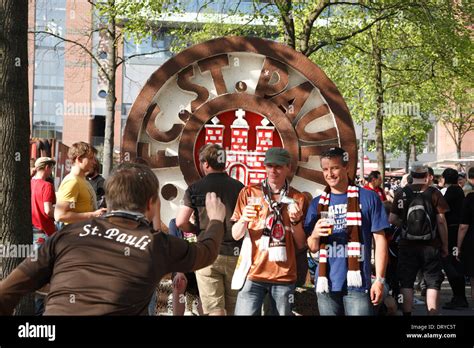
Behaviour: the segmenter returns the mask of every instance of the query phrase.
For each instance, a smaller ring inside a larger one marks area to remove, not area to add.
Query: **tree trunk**
[[[0,142],[2,150],[0,154],[0,244],[14,246],[25,245],[32,245],[31,215],[29,165],[29,129],[28,68],[27,45],[28,13],[28,0],[0,0]],[[2,278],[6,277],[24,258],[18,257],[1,257],[0,261]],[[33,302],[31,297],[26,297],[27,301],[22,301],[16,310],[16,314],[26,315],[33,314]]]
[[[411,151],[410,146],[411,145],[407,144],[405,146],[405,172],[408,173],[409,173],[409,169],[410,159]]]
[[[415,140],[411,140],[413,141],[410,145],[412,149],[412,159],[415,163],[418,159],[417,158],[417,151],[415,143]]]
[[[462,139],[461,132],[459,132],[458,135],[458,141],[456,143],[457,158],[459,159],[462,158]]]
[[[284,30],[284,41],[286,44],[294,49],[296,49],[295,27],[292,10],[293,9],[292,0],[287,0],[284,2],[276,3],[279,9]]]
[[[108,62],[107,70],[108,88],[106,100],[106,108],[105,131],[104,141],[103,164],[103,173],[104,177],[107,177],[112,169],[113,165],[114,137],[115,111],[116,99],[116,93],[115,84],[116,80],[117,58],[116,31],[116,26],[115,17],[112,16],[108,24],[108,54],[107,58]],[[114,0],[110,1],[111,5],[114,5]]]
[[[383,112],[384,98],[384,92],[382,78],[382,53],[380,48],[378,45],[381,30],[378,22],[375,38],[372,43],[373,47],[373,53],[375,66],[376,100],[376,127],[375,125],[376,143],[377,158],[378,170],[381,172],[382,178],[383,181],[385,177],[385,156],[384,152],[383,129],[383,120],[384,116]]]

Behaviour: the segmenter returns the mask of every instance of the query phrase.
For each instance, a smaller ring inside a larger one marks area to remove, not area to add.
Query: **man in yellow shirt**
[[[57,194],[57,203],[54,216],[55,220],[68,224],[86,220],[103,215],[106,211],[106,208],[97,209],[96,202],[96,196],[94,190],[85,177],[87,172],[91,171],[96,161],[95,155],[96,151],[93,147],[84,142],[77,142],[72,145],[68,152],[68,158],[73,162],[71,171],[62,181]]]

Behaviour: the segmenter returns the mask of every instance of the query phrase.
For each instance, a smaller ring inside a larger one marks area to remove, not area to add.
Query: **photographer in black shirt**
[[[231,290],[231,282],[240,251],[241,241],[235,241],[232,236],[232,223],[230,219],[236,203],[239,193],[244,186],[241,182],[230,177],[225,171],[226,161],[225,151],[219,144],[207,144],[200,149],[199,156],[201,171],[205,176],[200,180],[194,183],[185,191],[184,204],[180,209],[176,221],[178,228],[185,231],[196,231],[198,234],[206,229],[209,219],[203,203],[206,193],[214,191],[226,207],[226,217],[224,223],[224,238],[221,245],[218,258],[212,265],[196,272],[196,276],[204,313],[211,315],[233,315],[237,296],[237,290]],[[196,225],[191,224],[189,220],[194,211],[196,211]]]

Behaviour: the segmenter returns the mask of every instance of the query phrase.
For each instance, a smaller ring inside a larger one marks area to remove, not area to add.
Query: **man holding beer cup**
[[[236,222],[231,230],[235,241],[244,238],[241,251],[232,284],[233,288],[240,290],[237,299],[235,315],[259,315],[266,293],[270,296],[272,307],[280,315],[292,315],[291,306],[297,277],[296,260],[296,251],[306,247],[306,238],[303,228],[304,216],[308,205],[304,195],[290,186],[287,177],[291,173],[290,162],[290,155],[287,150],[277,147],[269,149],[266,153],[264,163],[266,170],[267,177],[263,182],[243,188],[239,195],[232,219]]]
[[[376,193],[354,185],[348,175],[348,153],[339,147],[330,149],[321,155],[321,166],[327,186],[322,194],[312,200],[306,216],[304,227],[308,236],[308,247],[313,254],[319,252],[319,264],[315,276],[315,282],[320,315],[373,315],[373,305],[378,305],[382,300],[384,278],[388,255],[387,243],[383,230],[389,226],[386,214]],[[372,237],[375,242],[375,257],[376,279],[372,286],[371,279],[371,257]]]

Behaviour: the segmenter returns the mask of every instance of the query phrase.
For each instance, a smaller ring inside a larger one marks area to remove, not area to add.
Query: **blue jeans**
[[[374,314],[369,292],[362,292],[349,290],[343,292],[317,293],[318,305],[319,311],[321,316],[340,316],[344,315],[349,316],[371,316]]]
[[[148,315],[151,316],[155,316],[155,310],[157,303],[157,301],[156,288],[155,291],[154,291],[149,304],[148,307]]]
[[[295,284],[281,284],[252,281],[247,279],[243,287],[238,293],[234,316],[235,315],[261,315],[261,311],[265,296],[268,293],[270,297],[271,307],[276,310],[275,314],[288,316],[292,315],[292,307],[294,300],[294,294]]]

